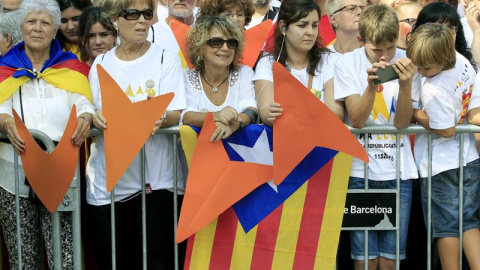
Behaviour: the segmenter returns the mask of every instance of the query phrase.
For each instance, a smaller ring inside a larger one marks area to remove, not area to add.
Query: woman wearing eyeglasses
[[[96,110],[94,117],[94,126],[101,130],[108,128],[109,122],[102,115],[102,101],[97,70],[97,64],[101,65],[113,78],[131,102],[139,102],[158,95],[174,92],[175,97],[168,107],[166,113],[158,120],[152,134],[145,144],[146,166],[146,186],[151,192],[146,196],[147,236],[147,269],[174,269],[173,194],[173,148],[170,137],[166,135],[154,134],[158,128],[178,124],[181,110],[186,107],[184,81],[177,78],[183,78],[183,70],[178,56],[146,40],[153,16],[153,8],[156,4],[156,0],[117,0],[109,3],[107,11],[118,31],[120,45],[104,54],[97,56],[92,66],[89,77],[92,89],[93,103]],[[142,188],[141,173],[141,156],[137,155],[116,185],[114,192],[116,228],[116,261],[117,269],[142,269],[142,205],[140,193]],[[97,136],[91,146],[91,156],[87,165],[87,200],[92,218],[97,259],[101,269],[112,269],[110,210],[111,194],[106,190],[104,148],[104,136]],[[180,173],[178,188],[180,194],[185,187]],[[128,126],[130,122],[123,123]]]
[[[336,41],[328,48],[332,51],[341,54],[352,51],[355,49],[360,48],[360,43],[358,40],[358,26],[360,13],[366,6],[365,0],[326,0],[325,4],[332,28],[336,35]]]
[[[460,18],[456,10],[449,4],[441,2],[434,2],[436,3],[431,3],[423,7],[423,8],[419,14],[416,22],[412,32],[414,32],[417,28],[426,23],[440,23],[446,25],[449,29],[452,34],[455,44],[455,50],[469,60],[473,67],[477,70],[477,66],[474,61],[472,54],[468,46],[465,36],[463,26],[460,20]]]
[[[238,129],[255,122],[257,112],[252,79],[253,75],[252,69],[241,64],[242,53],[244,42],[243,30],[231,19],[223,16],[215,17],[206,15],[200,17],[196,23],[190,30],[187,36],[187,47],[190,60],[194,66],[193,70],[189,71],[185,79],[186,83],[187,107],[182,114],[183,124],[201,127],[207,112],[212,112],[216,123],[216,129],[211,136],[210,140],[215,142],[227,138]]]
[[[236,21],[239,26],[243,29],[251,22],[252,18],[255,11],[253,5],[252,0],[212,0],[208,1],[201,1],[199,17],[206,15],[213,16],[227,16]]]
[[[422,6],[416,2],[410,1],[406,1],[401,3],[395,7],[399,20],[400,31],[398,40],[397,41],[397,48],[401,49],[406,50],[407,46],[407,38],[410,34],[417,20],[418,15],[422,9]]]
[[[273,121],[282,115],[282,106],[274,101],[273,74],[273,62],[278,61],[295,77],[324,103],[342,120],[344,116],[344,105],[333,100],[333,69],[337,56],[324,47],[318,34],[318,29],[320,14],[320,8],[313,0],[283,0],[279,11],[277,24],[274,31],[274,45],[272,54],[262,57],[256,67],[254,80],[260,118],[263,123],[269,126],[273,126]]]

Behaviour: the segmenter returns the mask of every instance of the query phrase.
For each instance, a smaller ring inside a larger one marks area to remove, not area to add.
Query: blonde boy
[[[393,8],[382,5],[374,5],[365,9],[360,16],[359,29],[359,41],[363,43],[364,47],[342,55],[336,63],[334,79],[334,95],[336,100],[345,102],[348,114],[347,122],[354,127],[361,128],[367,125],[393,125],[399,128],[407,127],[410,123],[412,115],[412,104],[411,97],[412,83],[415,72],[415,67],[411,60],[406,58],[405,51],[396,48],[399,31],[399,23],[396,12]],[[404,259],[406,255],[406,239],[410,212],[412,180],[418,177],[408,138],[404,135],[400,140],[400,168],[396,168],[396,143],[395,136],[380,134],[369,137],[369,145],[376,145],[368,150],[370,160],[368,173],[369,181],[369,188],[376,189],[396,188],[396,169],[400,170],[400,217],[399,224],[401,237],[400,242],[400,259]],[[369,252],[368,256],[370,269],[394,269],[396,256],[396,231],[369,231]],[[351,256],[355,260],[356,269],[362,269],[364,264],[364,231],[353,231],[350,233],[352,249]],[[364,163],[357,159],[353,159],[350,176],[349,189],[364,189]],[[378,78],[374,73],[379,69],[387,66],[392,65],[400,79],[377,85],[373,81]],[[358,136],[360,143],[364,144],[364,136]]]
[[[414,119],[432,134],[432,222],[433,238],[437,240],[440,257],[443,269],[458,269],[459,263],[459,171],[460,135],[456,134],[456,125],[464,123],[467,111],[480,106],[477,102],[470,103],[470,98],[478,100],[478,92],[472,94],[475,72],[469,61],[455,50],[454,41],[450,30],[442,24],[428,23],[419,27],[412,35],[407,50],[407,54],[418,67],[418,73],[425,77],[420,93],[413,93],[413,99],[421,102],[421,109],[414,109]],[[480,269],[480,261],[478,255],[480,251],[480,224],[475,214],[480,205],[479,186],[480,173],[478,155],[473,134],[464,134],[463,161],[463,185],[464,190],[463,213],[463,232],[464,250],[471,269]],[[416,162],[422,181],[421,190],[425,219],[427,214],[428,140],[428,134],[417,134],[414,151]]]

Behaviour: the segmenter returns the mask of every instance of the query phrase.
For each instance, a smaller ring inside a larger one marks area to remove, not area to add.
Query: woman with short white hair
[[[56,0],[23,0],[19,10],[20,29],[25,41],[11,48],[9,52],[0,59],[1,84],[0,93],[0,129],[8,137],[10,144],[0,142],[0,220],[9,255],[11,269],[18,269],[18,260],[16,234],[15,187],[13,161],[14,151],[22,155],[26,150],[26,146],[16,129],[12,114],[13,108],[17,111],[28,129],[35,129],[43,132],[54,141],[59,141],[63,135],[72,108],[76,105],[77,125],[71,140],[73,145],[78,146],[85,140],[89,133],[92,120],[93,107],[90,102],[91,96],[89,84],[84,67],[72,53],[63,51],[55,37],[60,24],[60,10]],[[40,203],[35,203],[29,199],[29,188],[22,168],[20,172],[20,218],[22,262],[23,269],[40,269],[41,255],[40,248],[40,227],[42,232],[48,257],[49,268],[53,269],[52,225],[50,212]],[[72,219],[71,212],[60,212],[61,221],[62,269],[73,269]],[[69,68],[65,67],[60,70],[51,67],[68,61]],[[69,80],[69,85],[63,83],[64,79]],[[69,79],[71,74],[75,79]]]

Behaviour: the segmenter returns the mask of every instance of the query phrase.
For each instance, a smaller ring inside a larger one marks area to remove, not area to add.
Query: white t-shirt
[[[89,75],[92,91],[95,109],[102,109],[101,96],[96,65],[100,64],[115,80],[132,102],[137,102],[147,99],[147,93],[153,92],[154,96],[171,92],[175,92],[175,97],[169,105],[167,110],[183,110],[186,106],[184,81],[178,79],[183,77],[183,71],[178,56],[152,43],[150,49],[141,57],[133,61],[123,61],[117,58],[115,54],[116,48],[96,58]],[[146,182],[150,184],[153,190],[166,189],[173,190],[173,148],[170,135],[155,135],[150,137],[145,144],[146,164]],[[104,137],[101,135],[96,137],[91,146],[91,156],[87,164],[87,202],[92,205],[105,205],[111,203],[110,194],[106,190],[104,146]],[[141,190],[141,174],[140,155],[138,154],[116,185],[115,190],[115,200],[119,201]],[[178,183],[179,193],[183,192],[185,183],[179,169],[178,174]],[[153,88],[149,85],[153,83]]]
[[[480,106],[478,90],[472,91],[475,78],[475,72],[469,61],[458,52],[456,55],[456,63],[454,68],[441,72],[437,75],[431,78],[426,78],[421,91],[420,98],[422,109],[426,112],[429,117],[429,126],[433,129],[440,130],[450,128],[458,124],[467,122],[466,111],[463,115],[464,119],[461,118],[463,108],[467,106],[469,110]],[[448,170],[459,168],[459,160],[460,134],[456,134],[453,138],[444,138],[437,135],[432,135],[432,176]],[[428,177],[428,134],[417,134],[414,149],[417,166],[421,177]],[[478,158],[478,154],[475,144],[475,139],[473,134],[464,134],[464,165]],[[473,103],[469,103],[469,99],[473,91],[472,102]]]
[[[312,89],[309,89],[324,103],[324,85],[329,79],[333,78],[333,73],[335,61],[336,61],[339,55],[332,53],[328,52],[324,52],[322,55],[322,59],[319,63],[315,75],[312,79]],[[261,58],[257,64],[255,72],[254,81],[261,80],[265,80],[273,82],[273,66],[274,58],[271,56],[266,56]],[[290,73],[302,83],[306,87],[308,87],[309,75],[306,68],[299,70],[291,68]]]
[[[214,105],[208,98],[205,93],[201,81],[199,71],[193,70],[186,72],[185,79],[187,102],[187,107],[182,114],[182,118],[185,113],[190,111],[197,112],[214,112],[222,110],[225,106],[230,106],[235,109],[240,113],[250,107],[256,108],[257,106],[255,99],[254,85],[252,79],[254,74],[251,68],[244,65],[237,70],[230,73],[227,83],[229,84],[227,97],[224,103],[218,106]]]
[[[352,95],[358,95],[362,96],[368,86],[366,69],[373,67],[366,55],[364,47],[351,51],[340,56],[335,65],[334,83],[335,87],[334,92],[334,96],[335,100],[343,100]],[[368,175],[370,179],[379,181],[396,179],[396,139],[395,135],[385,134],[372,134],[369,138],[369,168]],[[366,123],[366,126],[379,125],[393,125],[395,111],[399,88],[398,80],[394,80],[378,86],[383,88],[383,91],[376,94],[375,102],[371,113]],[[401,135],[400,158],[400,176],[402,180],[418,178],[418,176],[411,149],[410,139],[407,135]],[[352,162],[351,173],[351,177],[357,177],[364,178],[364,164],[361,160],[354,158]],[[397,49],[395,55],[390,62],[392,65],[395,59],[406,57],[405,51]],[[360,134],[355,134],[361,144],[364,145],[364,136]],[[414,80],[415,82],[420,78],[417,76]],[[346,117],[348,125],[350,123],[348,117]],[[412,89],[416,86],[414,82]]]
[[[53,141],[59,141],[63,135],[69,118],[72,107],[75,103],[78,117],[84,113],[94,113],[93,106],[85,96],[75,93],[69,92],[59,88],[55,87],[41,79],[36,80],[32,79],[21,86],[24,121],[28,129],[35,129],[43,132],[49,136]],[[15,183],[11,174],[9,173],[13,173],[14,151],[11,144],[4,143],[0,143],[0,161],[4,166],[0,170],[4,170],[1,175],[0,180],[0,186],[11,193],[15,193]],[[14,108],[21,118],[22,116],[20,104],[19,91],[17,91],[0,105],[0,114],[7,114],[11,115]],[[24,176],[22,168],[20,178],[20,195],[25,198],[28,194],[28,187],[24,185]],[[22,161],[19,157],[19,165]]]

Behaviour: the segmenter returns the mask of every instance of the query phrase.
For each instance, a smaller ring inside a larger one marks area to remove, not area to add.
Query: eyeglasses
[[[228,11],[225,11],[223,12],[218,15],[223,16],[224,16],[228,17],[232,19],[234,19],[235,15],[237,18],[237,19],[241,19],[245,17],[245,13],[244,12],[232,13]]]
[[[236,49],[238,46],[239,45],[238,40],[237,40],[233,38],[225,39],[227,40],[217,37],[216,37],[208,39],[206,43],[206,44],[213,48],[221,48],[226,42],[229,49]]]
[[[144,18],[146,20],[151,20],[153,17],[153,10],[151,9],[146,9],[141,11],[136,9],[128,9],[121,11],[118,16],[125,18],[127,20],[137,20],[139,19],[142,14]]]
[[[416,18],[405,18],[407,19],[403,19],[398,22],[403,22],[407,23],[413,27],[416,24],[417,20]]]
[[[364,11],[362,10],[365,9],[366,6],[360,5],[347,5],[339,9],[332,13],[332,14],[336,14],[337,13],[345,10],[346,11],[349,13],[356,13],[360,8],[360,11]]]

